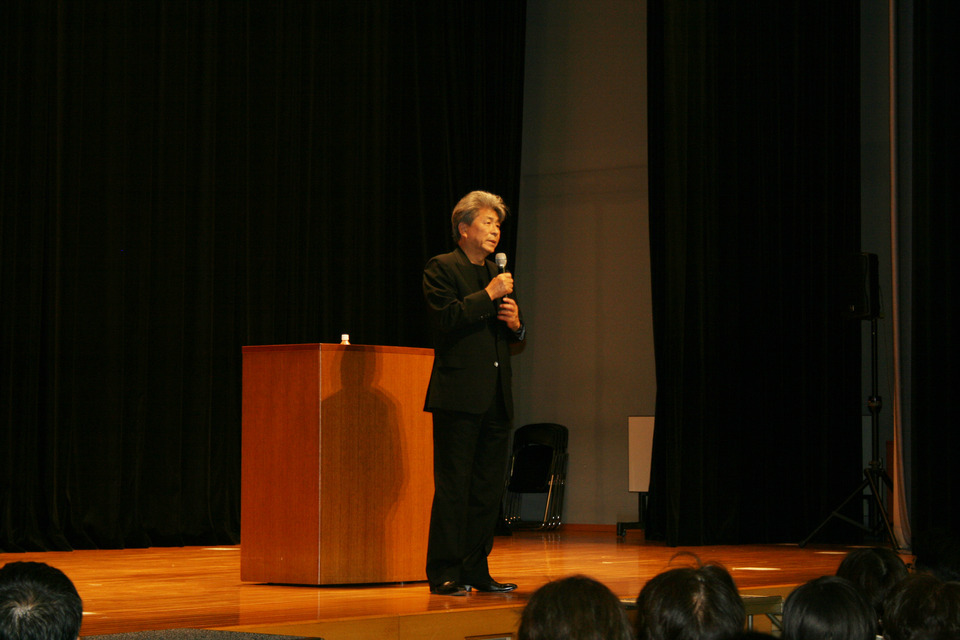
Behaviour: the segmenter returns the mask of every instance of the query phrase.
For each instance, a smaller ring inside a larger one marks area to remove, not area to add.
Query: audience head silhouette
[[[730,638],[743,630],[746,616],[742,600],[731,576],[722,566],[710,563],[702,564],[694,557],[697,566],[670,569],[654,577],[642,589],[637,599],[636,635],[639,640],[721,640]]]
[[[875,547],[857,549],[849,553],[841,563],[836,573],[837,576],[850,580],[861,592],[874,609],[877,622],[883,618],[883,602],[891,588],[909,575],[908,567],[895,552],[887,548]]]
[[[518,640],[632,640],[632,633],[623,605],[607,586],[586,576],[576,575],[547,583],[534,592],[523,611],[517,636]]]
[[[34,562],[11,562],[0,568],[0,640],[74,640],[78,638],[82,620],[82,601],[72,581],[61,571],[44,563]]]
[[[884,637],[888,640],[955,640],[960,638],[960,582],[946,582],[931,574],[917,573],[907,577],[891,590],[884,604],[884,616],[883,621]]]
[[[796,588],[786,599],[782,619],[782,639],[790,640],[874,640],[876,636],[877,622],[874,610],[857,587],[847,579],[835,576],[825,576],[810,581]]]

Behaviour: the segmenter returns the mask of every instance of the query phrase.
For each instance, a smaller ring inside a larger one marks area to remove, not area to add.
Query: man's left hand
[[[511,330],[515,332],[520,330],[521,326],[519,315],[519,309],[517,303],[512,299],[508,297],[503,297],[498,309],[497,318],[505,323]]]

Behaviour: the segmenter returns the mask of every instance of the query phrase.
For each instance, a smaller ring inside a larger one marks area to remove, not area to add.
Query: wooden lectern
[[[428,349],[352,345],[303,344],[243,347],[241,526],[241,580],[287,584],[342,584],[425,581],[426,549],[433,489],[432,468],[432,420],[423,407],[434,354]]]

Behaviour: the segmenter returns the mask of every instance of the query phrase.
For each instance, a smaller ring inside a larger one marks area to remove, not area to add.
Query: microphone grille
[[[507,262],[507,257],[505,253],[497,253],[495,256],[495,261],[497,266],[502,268],[506,266]]]

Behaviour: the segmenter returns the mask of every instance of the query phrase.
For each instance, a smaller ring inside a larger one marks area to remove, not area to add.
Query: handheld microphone
[[[507,262],[507,257],[505,253],[497,253],[495,256],[495,262],[498,268],[498,273],[501,274],[505,273],[505,269]],[[502,302],[502,298],[495,301],[496,306],[499,307],[500,303]]]

